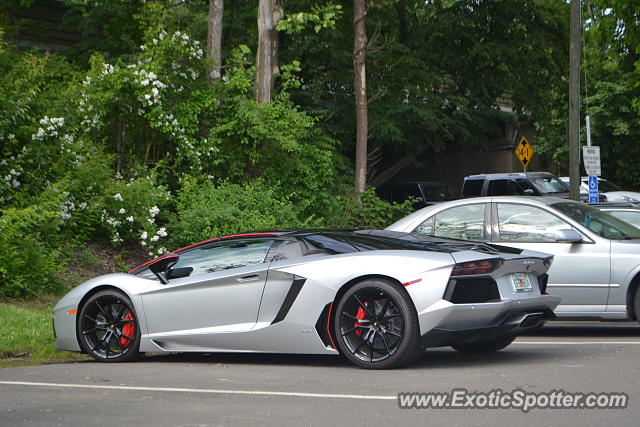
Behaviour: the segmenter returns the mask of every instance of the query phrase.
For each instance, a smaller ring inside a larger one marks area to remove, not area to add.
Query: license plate
[[[530,280],[528,274],[524,273],[516,273],[510,275],[513,284],[516,292],[532,292],[532,285]]]

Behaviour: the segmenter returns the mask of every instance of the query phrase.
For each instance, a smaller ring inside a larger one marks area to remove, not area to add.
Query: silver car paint
[[[618,241],[603,238],[559,212],[552,209],[547,205],[565,200],[551,197],[525,197],[503,196],[496,197],[474,198],[445,202],[417,211],[389,226],[387,230],[410,232],[414,230],[425,220],[437,213],[450,208],[467,204],[488,203],[514,203],[538,207],[560,218],[584,237],[584,243],[533,243],[493,241],[500,245],[546,252],[554,255],[554,261],[549,271],[549,293],[562,297],[562,303],[555,312],[560,317],[592,317],[606,319],[629,319],[627,308],[627,297],[630,283],[640,271],[640,240]]]
[[[322,342],[315,330],[315,324],[326,305],[333,302],[339,289],[351,280],[370,275],[389,277],[401,283],[414,282],[406,288],[418,311],[421,335],[444,324],[448,327],[490,326],[498,316],[514,307],[538,309],[542,307],[555,308],[560,299],[539,294],[535,277],[546,270],[541,259],[515,255],[500,254],[505,263],[490,275],[497,281],[502,298],[500,302],[477,304],[453,304],[442,299],[454,263],[494,258],[498,256],[471,251],[454,253],[395,250],[385,250],[329,256],[318,255],[249,266],[236,269],[171,280],[165,286],[158,281],[127,274],[114,274],[97,277],[72,290],[53,308],[58,349],[79,351],[76,335],[77,310],[82,298],[91,290],[106,285],[119,289],[129,296],[140,320],[141,339],[140,352],[180,351],[270,352],[287,353],[337,354],[336,350]],[[295,277],[307,279],[283,321],[272,323]],[[509,276],[510,272],[529,272],[534,289],[529,293],[516,294]],[[254,275],[259,275],[257,280],[242,280]],[[531,257],[541,254],[531,253]]]

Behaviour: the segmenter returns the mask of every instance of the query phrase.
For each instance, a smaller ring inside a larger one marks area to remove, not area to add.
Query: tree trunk
[[[368,113],[366,83],[366,74],[365,63],[367,38],[365,28],[365,23],[366,9],[365,0],[354,0],[354,47],[353,52],[354,74],[354,84],[356,103],[356,144],[355,167],[355,190],[356,198],[360,201],[360,194],[364,191],[366,184],[367,158],[368,118]]]
[[[574,200],[580,200],[580,195],[579,191],[580,185],[580,112],[580,33],[581,29],[580,6],[580,0],[571,0],[571,7],[570,32],[570,66],[569,89],[569,127],[568,131],[569,155],[570,198]]]
[[[260,103],[271,101],[275,79],[275,75],[279,72],[278,65],[278,33],[276,29],[277,24],[282,15],[282,9],[280,5],[280,0],[259,0],[258,13],[258,45],[256,57],[256,102]]]
[[[207,57],[210,62],[209,69],[209,79],[218,79],[221,75],[221,56],[222,36],[223,16],[224,0],[209,0],[208,22],[207,45]]]

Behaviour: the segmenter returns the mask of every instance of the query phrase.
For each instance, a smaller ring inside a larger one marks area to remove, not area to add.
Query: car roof
[[[538,177],[543,177],[556,176],[551,173],[544,171],[537,172],[521,172],[499,173],[486,173],[466,176],[465,179],[471,179],[494,178],[504,178],[529,177],[533,178]]]
[[[596,203],[590,204],[597,208],[602,210],[611,209],[625,209],[640,210],[640,205],[635,203],[625,202],[607,202],[603,203]]]
[[[477,197],[441,202],[436,206],[441,207],[446,204],[453,204],[456,202],[461,202],[476,203],[481,202],[486,203],[491,201],[514,202],[532,204],[540,204],[549,205],[561,202],[571,202],[574,200],[551,196],[483,196],[481,197]],[[580,201],[575,203],[581,203]]]
[[[311,229],[279,229],[254,231],[223,236],[205,240],[179,248],[161,256],[148,261],[140,265],[129,270],[128,273],[132,273],[150,265],[158,260],[174,254],[182,253],[186,250],[210,243],[221,241],[243,239],[241,240],[254,239],[258,240],[270,237],[274,238],[287,236],[294,237],[300,237],[317,234],[346,235],[352,234],[356,231],[352,229],[342,229],[338,228],[332,229],[325,229],[313,228]]]

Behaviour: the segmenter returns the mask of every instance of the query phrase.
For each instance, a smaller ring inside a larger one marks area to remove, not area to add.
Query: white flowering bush
[[[114,245],[120,246],[125,243],[137,243],[144,247],[150,257],[161,255],[167,252],[166,243],[168,235],[167,228],[163,225],[166,210],[171,201],[171,194],[162,186],[156,184],[154,177],[152,175],[129,180],[117,179],[104,200],[104,205],[100,213],[100,220],[109,237],[110,242]]]
[[[127,153],[144,152],[146,159],[152,153],[157,161],[170,153],[170,163],[187,173],[199,172],[219,162],[219,150],[203,130],[205,123],[202,116],[208,113],[214,98],[209,94],[205,94],[209,85],[205,78],[206,60],[200,41],[192,39],[186,32],[176,31],[170,34],[163,29],[148,35],[148,41],[139,47],[140,51],[131,63],[108,63],[101,55],[94,55],[91,60],[91,69],[83,81],[78,107],[81,114],[81,127],[84,133],[97,137],[116,134],[113,139],[115,152],[122,158],[124,149],[118,141],[126,138],[129,146],[137,147]]]

